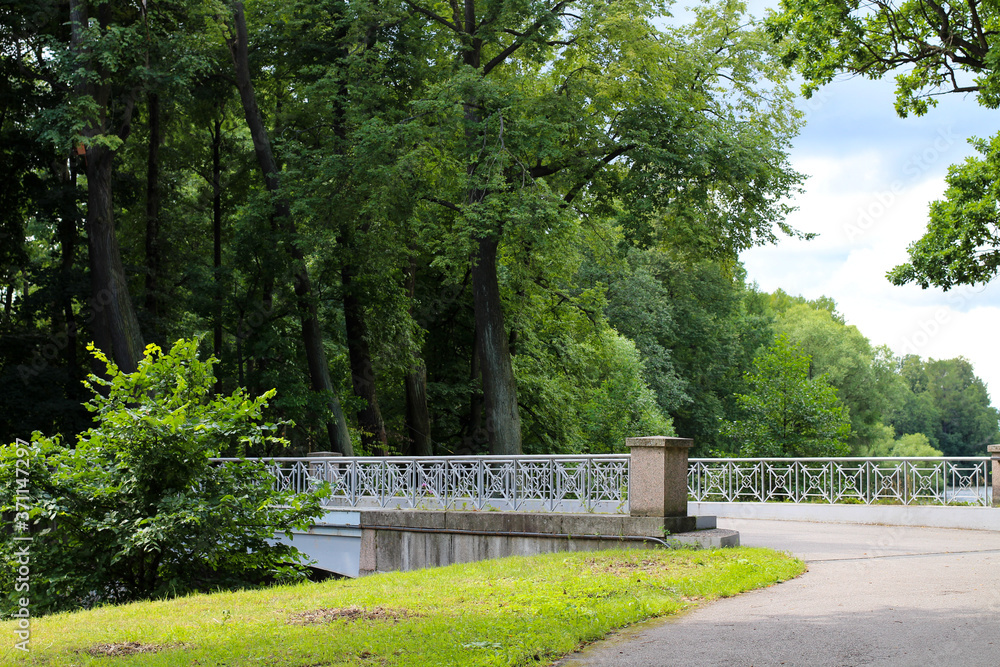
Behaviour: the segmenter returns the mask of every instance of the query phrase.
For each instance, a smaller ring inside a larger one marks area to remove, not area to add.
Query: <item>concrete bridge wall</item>
[[[737,531],[717,530],[712,517],[634,517],[619,515],[399,510],[346,510],[330,512],[308,532],[294,532],[290,543],[315,559],[318,568],[352,577],[377,572],[402,571],[518,555],[529,555],[559,551],[672,547],[721,547],[739,545]]]

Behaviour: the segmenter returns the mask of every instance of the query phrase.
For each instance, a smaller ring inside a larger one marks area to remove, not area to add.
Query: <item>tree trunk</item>
[[[498,243],[497,239],[485,238],[479,241],[472,273],[476,332],[484,396],[484,411],[491,453],[495,455],[516,455],[522,453],[520,421],[515,381],[504,323],[496,266]]]
[[[497,221],[493,232],[481,231],[476,241],[472,271],[476,340],[482,377],[484,398],[483,407],[491,453],[495,455],[514,455],[522,453],[519,410],[517,402],[516,389],[501,303],[497,273],[497,251],[503,224]],[[476,36],[475,0],[464,0],[464,28],[470,39],[470,47],[463,52],[463,61],[466,66],[478,70],[481,62],[482,39]],[[466,140],[471,155],[477,155],[482,142],[481,132],[477,128],[483,123],[480,102],[474,96],[465,100]],[[488,196],[488,192],[472,184],[478,164],[474,160],[468,166],[469,188],[466,195],[466,206],[471,207],[478,205]]]
[[[413,365],[404,380],[406,413],[405,418],[407,441],[407,454],[411,456],[433,456],[433,442],[431,436],[431,427],[427,402],[427,376],[426,367],[419,350],[414,353]],[[416,259],[411,259],[408,271],[408,287],[410,302],[414,303],[416,287]],[[412,318],[413,309],[411,304],[410,313]]]
[[[111,180],[114,154],[104,145],[87,146],[85,155],[88,192],[86,228],[88,239],[92,297],[91,304],[93,337],[98,348],[110,356],[124,373],[135,371],[142,356],[144,345],[125,277],[114,226]],[[110,131],[105,126],[111,115],[111,86],[107,82],[77,85],[76,94],[91,97],[99,109],[97,117],[92,119],[82,132],[86,138]],[[70,0],[71,50],[78,56],[87,55],[82,43],[82,30],[88,21],[84,3],[80,0]],[[129,99],[122,104],[120,138],[127,137],[134,100]],[[98,5],[99,24],[104,29],[110,20],[110,4]],[[99,80],[104,78],[97,72]]]
[[[465,435],[463,437],[463,449],[470,453],[479,453],[483,444],[489,446],[489,438],[483,427],[483,397],[479,359],[479,336],[474,324],[472,347],[470,362],[470,376],[469,417]]]
[[[327,394],[330,413],[327,428],[331,448],[348,456],[353,456],[353,449],[344,415],[331,381],[311,283],[302,251],[295,244],[296,231],[288,203],[279,197],[275,205],[274,219],[283,225],[293,239],[290,248],[294,271],[294,290],[298,301],[303,341],[313,390]],[[268,133],[259,110],[249,70],[248,55],[248,35],[242,1],[231,2],[232,20],[226,40],[234,65],[237,85],[254,148],[266,187],[269,192],[277,193],[279,188],[279,170],[272,151]]]
[[[221,358],[223,338],[223,325],[222,316],[223,292],[221,268],[222,244],[221,232],[222,222],[221,152],[222,134],[222,117],[220,108],[219,115],[215,120],[212,147],[213,222],[213,264],[214,272],[215,300],[213,331],[213,353],[216,358]]]
[[[161,266],[161,257],[159,239],[160,207],[159,151],[161,142],[159,97],[155,92],[148,95],[149,129],[149,137],[147,163],[146,234],[145,238],[146,272],[145,307],[154,323],[154,330],[158,328],[157,324],[160,313],[159,282]]]
[[[367,339],[367,329],[362,305],[356,294],[356,285],[354,278],[356,269],[349,259],[344,261],[341,268],[344,314],[345,319],[347,344],[352,373],[352,382],[355,395],[363,399],[367,404],[358,412],[358,424],[362,434],[362,442],[368,451],[377,456],[387,456],[387,438],[384,424],[378,404],[374,371]]]
[[[87,228],[92,297],[93,330],[95,345],[113,359],[121,371],[130,373],[136,370],[142,357],[144,346],[137,318],[134,311],[121,259],[121,255],[114,227],[111,179],[112,171],[112,152],[103,146],[91,146],[86,150],[88,187]]]

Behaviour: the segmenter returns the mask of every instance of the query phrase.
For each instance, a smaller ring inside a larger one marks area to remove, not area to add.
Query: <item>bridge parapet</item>
[[[691,500],[698,503],[773,502],[847,504],[953,505],[958,504],[988,506],[991,500],[988,457],[971,457],[717,458],[691,459],[687,484]],[[999,479],[998,462],[1000,446],[990,446],[993,457],[993,480]],[[997,502],[997,484],[992,484],[992,499]]]
[[[342,457],[273,458],[266,461],[279,489],[305,492],[328,482],[332,492],[326,503],[328,508],[453,510],[628,514],[630,456],[623,454],[611,455],[533,456],[385,457]]]

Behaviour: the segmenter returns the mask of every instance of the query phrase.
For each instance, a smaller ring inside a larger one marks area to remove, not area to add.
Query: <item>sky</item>
[[[806,112],[806,123],[790,154],[792,167],[809,176],[802,193],[793,202],[799,209],[786,219],[795,229],[820,235],[810,242],[786,238],[774,245],[751,249],[740,255],[749,277],[763,291],[781,290],[811,299],[824,295],[833,298],[847,323],[855,326],[875,345],[888,345],[897,355],[916,354],[924,358],[947,359],[962,356],[971,362],[977,375],[987,384],[993,405],[1000,405],[1000,356],[997,343],[1000,324],[1000,278],[985,287],[958,287],[947,292],[910,285],[896,288],[884,277],[887,271],[907,260],[907,246],[921,237],[926,227],[928,203],[943,196],[948,166],[975,154],[967,139],[972,136],[987,138],[999,131],[1000,112],[981,108],[972,96],[954,95],[942,96],[938,107],[922,117],[899,118],[894,111],[894,80],[875,81],[846,77],[824,87],[809,100],[800,100],[799,107]]]

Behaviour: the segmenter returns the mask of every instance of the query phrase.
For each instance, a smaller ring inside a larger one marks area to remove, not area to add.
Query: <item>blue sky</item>
[[[807,123],[790,154],[794,168],[810,176],[803,194],[794,200],[799,209],[787,219],[798,230],[819,233],[819,238],[808,242],[785,239],[776,245],[752,249],[741,255],[749,276],[764,291],[779,289],[812,298],[824,295],[833,298],[849,324],[855,325],[876,345],[887,345],[898,354],[914,353],[926,358],[967,357],[990,390],[994,405],[1000,405],[1000,356],[997,352],[997,330],[1000,325],[1000,280],[979,288],[958,288],[946,293],[938,289],[922,290],[917,286],[894,287],[884,278],[886,271],[906,260],[906,247],[921,236],[926,226],[928,203],[943,196],[947,168],[974,153],[967,140],[970,136],[989,137],[999,130],[1000,112],[981,108],[972,96],[947,95],[925,117],[900,119],[893,108],[893,80],[842,79],[822,88],[812,100],[802,100],[800,105],[807,113]]]

